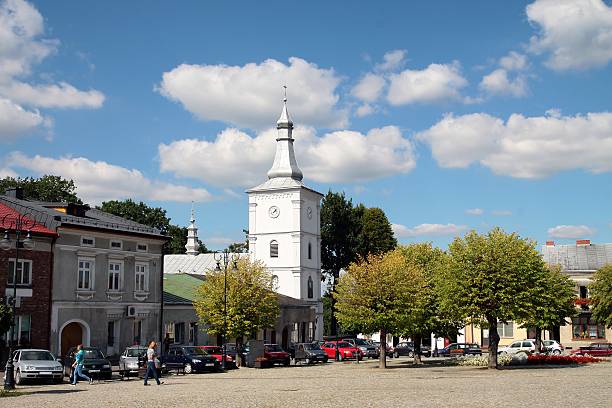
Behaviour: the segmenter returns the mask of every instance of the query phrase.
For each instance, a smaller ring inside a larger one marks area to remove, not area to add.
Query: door
[[[62,331],[61,336],[61,349],[60,351],[62,356],[66,356],[66,354],[71,347],[75,347],[83,342],[82,335],[82,328],[80,324],[75,322],[72,322],[65,326]]]
[[[287,349],[288,347],[288,331],[287,327],[285,327],[282,332],[282,345],[283,349]]]

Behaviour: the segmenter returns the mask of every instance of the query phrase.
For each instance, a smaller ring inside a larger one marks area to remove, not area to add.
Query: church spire
[[[285,95],[283,101],[284,102],[282,111],[277,123],[277,129],[278,133],[276,154],[272,167],[268,172],[268,178],[289,177],[298,180],[302,180],[303,175],[297,164],[293,147],[293,143],[294,139],[292,138],[293,124],[288,112],[287,107],[286,86],[284,86]]]
[[[198,230],[195,224],[195,217],[193,201],[192,202],[190,224],[188,228],[187,243],[185,246],[186,250],[186,254],[191,255],[198,255],[199,251],[199,245],[197,233]]]

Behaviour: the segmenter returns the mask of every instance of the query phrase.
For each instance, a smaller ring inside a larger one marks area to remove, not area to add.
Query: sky
[[[296,127],[294,131],[296,156],[308,186],[322,192],[343,190],[353,202],[384,209],[400,243],[431,241],[441,247],[473,228],[482,233],[498,226],[539,242],[571,243],[580,238],[599,243],[612,242],[612,3],[600,0],[370,2],[352,1],[184,2],[140,1],[42,1],[0,0],[0,177],[54,174],[76,181],[78,195],[93,206],[106,200],[130,198],[165,208],[173,223],[187,225],[193,200],[201,240],[213,250],[241,240],[249,219],[245,190],[264,181],[275,152],[275,123],[282,109],[283,85],[287,86],[288,108]]]

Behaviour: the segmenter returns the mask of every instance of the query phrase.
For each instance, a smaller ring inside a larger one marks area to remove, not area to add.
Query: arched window
[[[307,254],[308,252],[308,258],[309,260],[312,259],[312,246],[310,242],[308,244],[308,249]]]
[[[313,297],[313,281],[311,277],[309,275],[308,282],[307,295],[309,299],[312,299]]]
[[[275,291],[278,287],[278,281],[279,279],[277,275],[273,275],[271,281],[272,285]]]
[[[278,258],[278,243],[276,240],[272,240],[270,243],[270,257],[273,258]]]

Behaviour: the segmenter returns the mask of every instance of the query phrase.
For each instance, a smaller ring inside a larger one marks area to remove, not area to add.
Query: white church
[[[276,281],[281,311],[276,327],[259,332],[257,338],[287,347],[290,342],[302,342],[323,339],[323,307],[321,299],[321,259],[320,204],[323,195],[303,184],[303,175],[297,163],[294,151],[293,124],[287,109],[286,97],[281,115],[277,122],[276,152],[273,164],[267,174],[268,180],[248,190],[249,232],[249,258],[264,262]],[[215,344],[218,339],[209,338],[204,329],[197,326],[197,317],[190,304],[190,298],[180,291],[186,284],[196,285],[205,274],[216,266],[213,254],[198,254],[197,228],[192,210],[185,255],[165,255],[164,268],[164,319],[165,333],[169,333],[175,341],[190,344]],[[188,329],[189,333],[178,333]],[[242,257],[247,254],[235,254]]]

